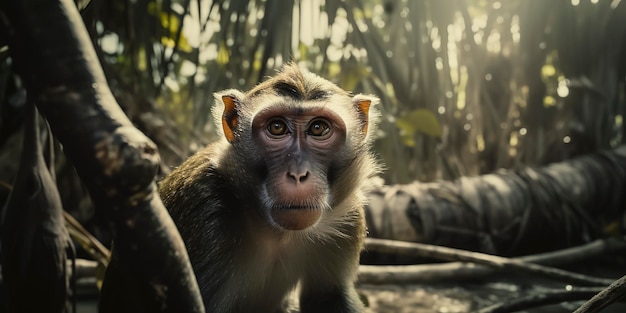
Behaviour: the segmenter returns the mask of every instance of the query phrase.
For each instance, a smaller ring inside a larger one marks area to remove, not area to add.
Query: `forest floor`
[[[567,288],[567,284],[549,282],[539,279],[515,277],[498,277],[488,281],[478,282],[469,282],[399,285],[365,285],[359,286],[358,291],[368,306],[366,313],[469,313],[496,304],[510,301],[525,296],[541,294],[546,291]],[[573,302],[565,302],[553,305],[524,310],[518,312],[541,313],[567,313],[572,312],[582,305],[585,301],[577,301]],[[606,309],[602,313],[621,313],[626,312],[626,303],[616,303]]]
[[[486,277],[473,281],[450,281],[438,283],[411,284],[359,285],[357,289],[359,294],[367,307],[365,313],[469,313],[494,304],[505,302],[525,296],[541,294],[546,291],[568,288],[567,284],[530,276],[509,275],[505,273]],[[614,279],[621,277],[626,271],[626,267],[621,262],[614,262],[616,258],[611,256],[612,261],[609,267],[605,262],[597,260],[588,262],[567,269],[577,272]],[[97,289],[94,281],[86,284],[79,284],[79,294],[78,313],[97,313]],[[518,312],[541,313],[565,313],[575,311],[584,301],[562,303]],[[626,312],[626,302],[611,305],[602,313],[619,313]]]
[[[448,280],[439,282],[415,284],[359,285],[357,290],[367,306],[367,313],[463,313],[476,312],[483,308],[502,303],[509,303],[513,300],[517,300],[523,297],[544,295],[549,291],[563,291],[577,288],[566,283],[531,275],[517,274],[501,272],[486,276],[476,277],[472,280]],[[626,274],[626,257],[617,252],[588,259],[562,268],[571,272],[615,280]],[[528,309],[518,312],[547,313],[560,313],[573,312],[586,301],[581,300]],[[602,313],[621,313],[626,312],[626,299],[621,302],[613,304],[606,308]]]
[[[550,288],[541,282],[536,285],[515,279],[487,282],[461,282],[457,284],[448,283],[442,284],[380,285],[360,285],[357,290],[367,306],[365,313],[469,313],[490,305],[512,299],[523,295],[536,294]],[[519,312],[540,313],[568,313],[574,311],[584,302],[579,301],[526,310]],[[77,310],[78,313],[97,313],[97,300],[92,293],[91,297],[80,299]],[[609,307],[602,313],[619,313],[626,312],[626,303],[619,303]]]
[[[359,287],[359,294],[365,298],[368,306],[367,313],[403,313],[407,312],[424,313],[460,313],[471,312],[473,305],[473,296],[462,288],[449,288],[438,290],[432,287],[424,285],[363,285]]]

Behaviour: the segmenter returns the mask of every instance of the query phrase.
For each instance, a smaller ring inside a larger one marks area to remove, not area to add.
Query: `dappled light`
[[[212,134],[210,112],[213,92],[227,88],[249,88],[289,60],[294,60],[350,90],[377,94],[382,97],[382,123],[378,135],[377,148],[388,169],[385,176],[390,183],[474,175],[523,164],[540,165],[603,148],[613,148],[620,144],[622,135],[621,113],[614,104],[624,92],[623,84],[605,84],[611,68],[617,68],[619,45],[602,44],[621,37],[625,28],[618,22],[623,10],[617,1],[582,1],[560,2],[532,1],[369,1],[349,3],[308,0],[286,3],[275,1],[250,2],[201,0],[184,9],[179,3],[167,9],[157,2],[141,8],[142,3],[128,4],[135,10],[146,10],[148,24],[137,20],[128,25],[138,34],[150,27],[161,27],[160,48],[148,40],[141,42],[112,27],[120,23],[122,7],[112,6],[108,9],[118,14],[102,15],[102,20],[95,23],[98,40],[111,65],[135,68],[129,75],[115,78],[132,85],[135,77],[149,76],[142,87],[154,90],[156,104],[178,124],[180,142],[168,144],[186,155]],[[607,108],[602,112],[579,115],[597,105]],[[592,14],[607,22],[594,23]],[[596,136],[585,136],[586,132],[601,132]]]

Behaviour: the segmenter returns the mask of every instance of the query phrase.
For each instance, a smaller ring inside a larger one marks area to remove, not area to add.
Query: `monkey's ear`
[[[216,101],[223,103],[223,110],[220,115],[221,124],[224,136],[231,143],[235,141],[235,134],[239,120],[240,105],[243,94],[236,90],[228,90],[223,92],[215,94]]]
[[[371,117],[370,110],[371,105],[376,105],[380,100],[375,96],[359,94],[353,97],[353,102],[357,110],[360,123],[361,123],[362,131],[367,136],[368,129],[370,122]]]
[[[239,99],[232,95],[223,95],[222,100],[224,104],[224,109],[222,117],[222,125],[225,137],[228,141],[232,143],[235,139],[234,132],[236,129],[239,117],[237,108],[239,101]]]

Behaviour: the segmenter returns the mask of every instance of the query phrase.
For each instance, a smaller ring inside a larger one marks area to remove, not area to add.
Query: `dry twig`
[[[623,298],[626,294],[626,275],[625,275],[595,295],[588,301],[575,311],[574,313],[591,313],[598,312],[610,304],[618,300]]]
[[[525,262],[519,259],[512,259],[480,253],[445,247],[381,239],[366,238],[366,249],[385,253],[408,254],[415,256],[425,257],[453,261],[459,261],[476,263],[502,270],[511,270],[517,272],[538,274],[545,277],[559,280],[584,286],[606,286],[612,283],[613,280],[574,273],[541,265]],[[391,282],[389,278],[393,277],[403,279],[399,276],[409,276],[406,270],[412,268],[405,266],[387,266],[378,268],[384,269],[386,274],[389,274],[385,282]],[[379,276],[368,276],[371,272],[367,272],[368,267],[364,267],[359,276],[359,280],[363,283],[381,283]]]
[[[536,294],[517,298],[480,309],[474,313],[505,313],[528,309],[536,307],[570,301],[584,300],[587,299],[598,292],[602,288],[594,287],[588,287],[586,288],[578,288],[570,290],[552,290],[543,292],[540,294]]]
[[[451,262],[447,263],[394,266],[377,266],[361,265],[359,283],[373,283],[377,284],[392,283],[418,283],[433,282],[453,279],[457,281],[461,279],[467,279],[491,274],[495,272],[494,268],[473,263],[461,262]],[[524,262],[546,265],[558,265],[572,263],[591,258],[599,255],[626,250],[626,241],[615,238],[608,238],[596,240],[587,244],[575,247],[544,253],[526,256],[512,259]],[[375,247],[371,247],[366,244],[366,249],[373,251]]]

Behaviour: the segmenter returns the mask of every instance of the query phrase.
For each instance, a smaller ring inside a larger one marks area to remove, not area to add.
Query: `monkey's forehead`
[[[350,105],[350,100],[346,101],[333,101],[334,98],[329,98],[310,101],[306,101],[297,100],[287,97],[269,97],[258,97],[253,102],[244,101],[241,107],[242,112],[241,116],[245,118],[241,120],[241,125],[249,125],[258,122],[259,120],[268,121],[274,117],[287,117],[308,116],[308,118],[320,117],[327,118],[332,117],[331,119],[339,124],[349,133],[354,129],[358,128],[358,113],[355,108]]]
[[[245,95],[249,98],[254,98],[259,96],[268,95],[287,97],[297,100],[315,100],[327,98],[334,96],[340,96],[349,97],[349,93],[345,91],[333,84],[320,78],[317,80],[297,81],[279,80],[273,80],[263,83],[250,91]]]
[[[326,96],[309,100],[298,99],[290,96],[275,94],[270,95],[266,94],[244,99],[244,106],[250,111],[251,115],[255,115],[259,112],[268,110],[300,112],[301,111],[308,111],[329,110],[344,118],[354,118],[357,113],[350,97],[342,95],[335,95],[331,94]]]
[[[327,96],[329,94],[339,94],[346,95],[350,94],[333,83],[319,76],[302,69],[294,64],[289,64],[280,70],[278,74],[261,83],[247,93],[247,96],[253,97],[263,93],[270,93],[289,96],[297,99],[306,100],[311,100]]]

